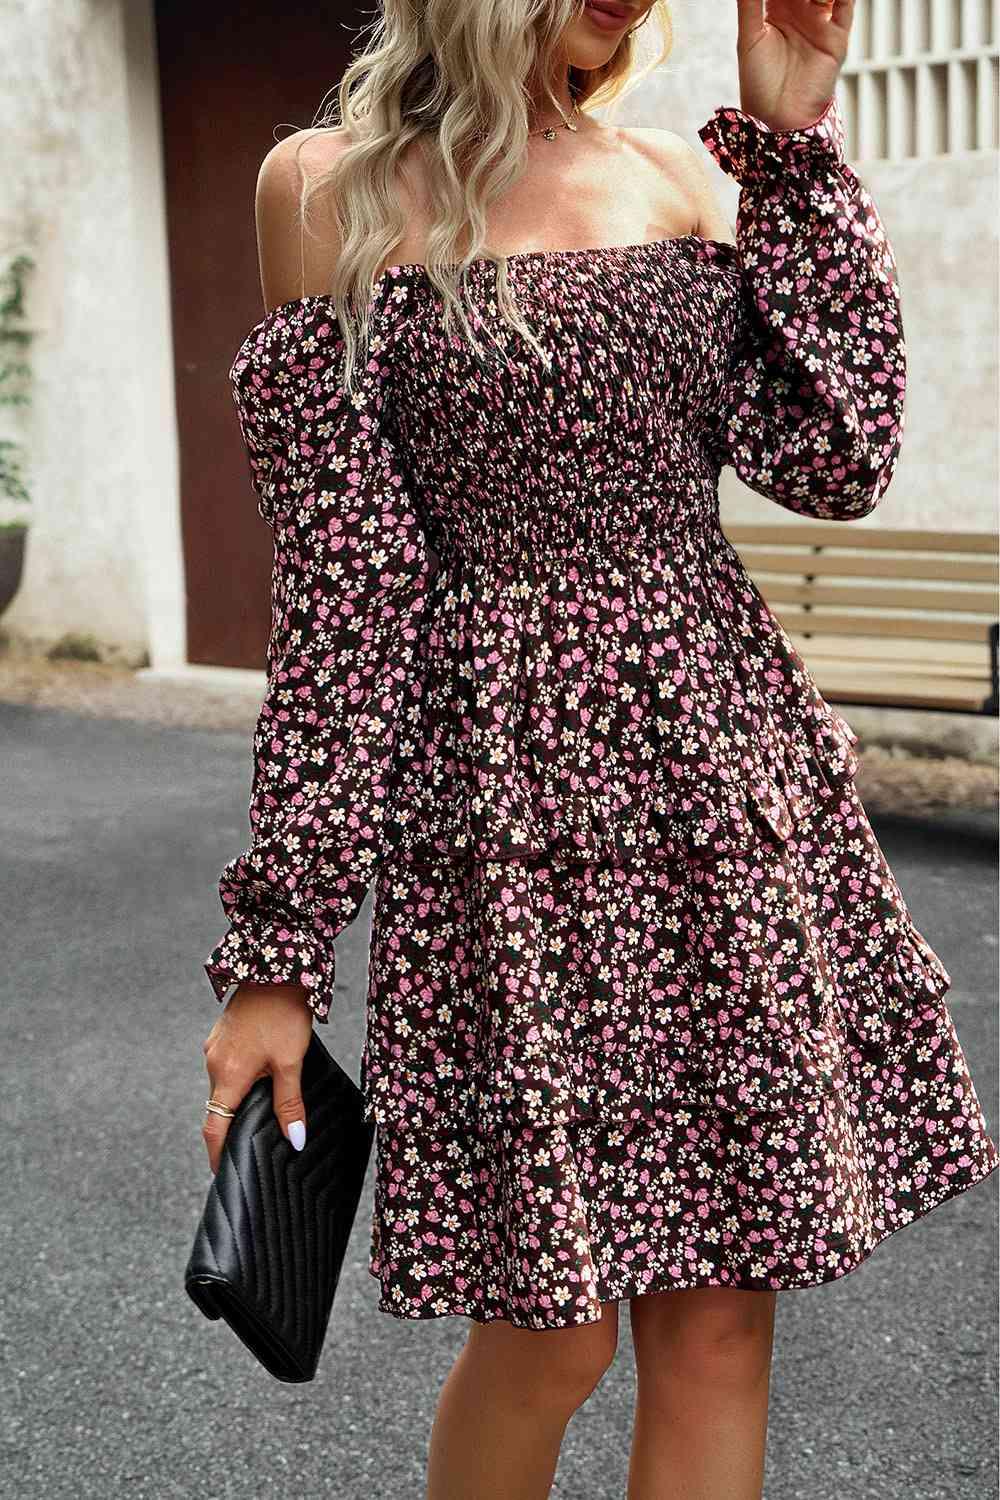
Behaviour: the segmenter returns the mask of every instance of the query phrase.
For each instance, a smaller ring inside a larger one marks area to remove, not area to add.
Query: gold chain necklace
[[[548,140],[553,140],[557,138],[558,129],[563,128],[576,132],[579,127],[560,110],[560,114],[562,117],[561,126],[550,125],[528,132],[529,136],[541,135]],[[572,114],[576,115],[581,112],[578,101],[574,100]]]

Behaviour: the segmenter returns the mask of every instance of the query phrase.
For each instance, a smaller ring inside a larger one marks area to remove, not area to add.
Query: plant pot
[[[15,596],[20,586],[23,570],[27,526],[18,524],[9,526],[0,526],[0,615],[4,612]]]

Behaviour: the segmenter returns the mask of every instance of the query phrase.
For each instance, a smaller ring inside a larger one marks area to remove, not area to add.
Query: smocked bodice
[[[391,420],[431,541],[456,555],[501,558],[634,553],[713,520],[720,463],[711,443],[722,399],[727,361],[740,312],[740,278],[735,245],[690,236],[635,245],[515,256],[508,263],[511,288],[551,362],[547,368],[516,331],[502,325],[485,367],[470,347],[445,337],[436,311],[439,296],[420,266],[388,271],[381,292],[392,307]],[[476,261],[469,279],[474,322],[496,323],[495,270],[490,261]]]
[[[548,358],[495,318],[493,263],[479,259],[466,269],[469,315],[494,327],[485,360],[443,325],[439,294],[422,266],[390,266],[373,286],[373,341],[355,393],[340,385],[342,340],[330,299],[312,295],[273,309],[245,339],[231,372],[260,511],[275,532],[267,692],[256,732],[250,847],[228,865],[219,886],[231,926],[206,968],[220,995],[235,978],[299,978],[321,1018],[333,992],[333,938],[357,910],[376,868],[389,852],[412,861],[614,861],[727,858],[764,833],[780,840],[857,768],[853,731],[825,701],[723,533],[718,510],[718,474],[725,463],[756,491],[799,513],[846,521],[872,510],[890,482],[902,435],[905,358],[894,260],[872,200],[843,158],[843,126],[835,102],[803,131],[775,132],[738,110],[719,110],[700,132],[712,155],[742,183],[735,244],[693,236],[596,249],[527,252],[507,258],[510,287]]]

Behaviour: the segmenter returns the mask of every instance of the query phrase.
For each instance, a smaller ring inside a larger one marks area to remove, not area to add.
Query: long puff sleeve
[[[230,374],[259,510],[273,529],[272,613],[267,652],[267,688],[254,735],[249,847],[225,865],[218,888],[229,927],[204,966],[219,1000],[239,981],[302,983],[317,1019],[325,1020],[331,1007],[335,974],[333,939],[357,914],[375,870],[394,839],[393,768],[400,739],[406,734],[421,699],[417,644],[430,570],[423,534],[408,494],[385,410],[387,359],[381,333],[375,339],[356,392],[347,396],[340,382],[342,337],[331,306],[319,296],[275,308],[242,345]]]
[[[715,161],[740,184],[735,244],[742,277],[742,313],[713,441],[720,466],[731,463],[743,483],[791,511],[829,520],[850,520],[869,513],[890,485],[903,434],[906,361],[897,270],[893,252],[873,199],[844,158],[845,128],[835,96],[814,123],[796,130],[774,131],[757,118],[733,107],[721,107],[697,132]]]

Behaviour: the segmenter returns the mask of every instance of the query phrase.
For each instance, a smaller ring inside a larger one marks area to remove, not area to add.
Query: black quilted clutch
[[[273,1111],[271,1079],[259,1079],[244,1098],[230,1124],[218,1172],[213,1179],[185,1273],[185,1289],[208,1319],[223,1319],[270,1373],[283,1382],[304,1382],[314,1377],[372,1146],[375,1126],[362,1120],[362,1092],[325,1049],[314,1031],[302,1065],[302,1089],[307,1119],[307,1141],[302,1151],[297,1153],[283,1135]]]

